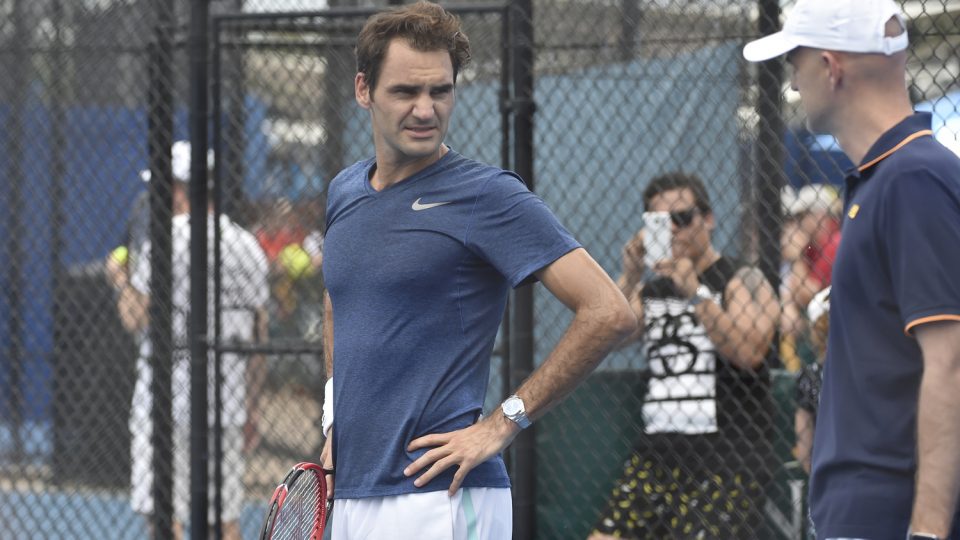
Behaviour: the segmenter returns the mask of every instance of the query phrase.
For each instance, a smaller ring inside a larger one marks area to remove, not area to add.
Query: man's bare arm
[[[538,273],[538,278],[554,296],[575,313],[574,319],[555,348],[543,363],[515,393],[524,399],[528,416],[534,421],[561,401],[627,336],[635,332],[637,327],[637,318],[626,299],[600,266],[582,249],[570,253]]]
[[[134,333],[146,328],[149,299],[146,295],[141,293],[131,286],[129,270],[127,263],[118,261],[111,252],[104,261],[104,275],[107,282],[116,292],[116,305],[121,324],[129,332]]]
[[[149,300],[148,296],[140,292],[127,282],[119,291],[117,298],[117,306],[121,322],[124,327],[127,331],[132,333],[140,331],[147,327]]]
[[[619,347],[623,347],[638,340],[642,337],[644,328],[643,304],[642,299],[644,264],[644,257],[643,230],[639,230],[623,247],[621,255],[622,273],[617,279],[616,284],[628,302],[638,320],[638,328],[619,343]]]
[[[811,470],[811,463],[813,436],[815,427],[813,415],[807,410],[798,408],[795,412],[795,442],[794,455],[797,459],[805,472],[809,475]]]
[[[626,295],[629,305],[637,319],[638,323],[635,331],[631,333],[618,344],[616,348],[623,348],[641,339],[643,336],[645,328],[643,297],[643,291],[644,283],[641,282],[636,284],[632,292]]]
[[[333,376],[333,312],[332,303],[328,292],[324,291],[324,315],[322,328],[323,346],[325,372],[328,379]]]
[[[916,477],[916,492],[911,523],[911,531],[935,534],[941,538],[947,538],[960,495],[960,425],[956,414],[960,407],[960,348],[960,321],[943,321],[923,324],[914,329],[923,355],[923,368],[918,407],[918,469]]]
[[[581,248],[567,254],[537,273],[538,278],[558,299],[575,312],[575,317],[556,347],[543,363],[516,392],[524,401],[528,417],[534,420],[541,417],[574,389],[623,338],[636,329],[636,318],[617,286],[594,260]],[[412,476],[425,469],[414,485],[423,486],[449,467],[458,467],[448,493],[455,493],[470,470],[503,450],[519,432],[520,428],[502,414],[495,412],[472,426],[455,432],[428,435],[412,441],[407,450],[431,448],[403,471],[405,475]]]
[[[711,301],[702,302],[696,308],[697,317],[703,323],[711,342],[715,344],[720,354],[742,369],[754,369],[762,364],[771,345],[778,320],[780,309],[772,287],[760,271],[753,267],[745,267],[738,271],[733,279],[728,283],[726,293],[726,309]]]
[[[324,314],[322,331],[323,337],[323,343],[324,363],[328,382],[333,377],[333,312],[332,303],[328,292],[324,291]],[[329,470],[334,470],[334,464],[332,458],[332,427],[324,443],[320,458],[321,466]],[[326,474],[327,488],[327,497],[332,499],[334,491],[334,475]],[[332,412],[332,403],[326,403],[327,397],[325,394],[324,409]]]
[[[629,299],[631,294],[635,291],[642,279],[644,271],[644,257],[643,230],[636,232],[624,246],[621,251],[621,273],[616,282],[618,287],[624,296]]]

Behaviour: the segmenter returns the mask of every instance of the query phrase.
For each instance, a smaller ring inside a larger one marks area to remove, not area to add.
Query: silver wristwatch
[[[691,306],[695,306],[706,300],[713,300],[713,295],[710,289],[706,285],[700,284],[696,289],[694,295],[687,303]]]
[[[505,417],[514,422],[522,429],[529,427],[531,423],[525,412],[525,406],[521,398],[516,395],[511,395],[501,404],[501,408]]]

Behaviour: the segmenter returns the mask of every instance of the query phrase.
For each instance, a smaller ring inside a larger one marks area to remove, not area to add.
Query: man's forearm
[[[942,538],[948,536],[960,493],[960,421],[956,418],[960,407],[960,357],[960,351],[954,350],[943,353],[955,355],[952,360],[943,362],[931,362],[925,357],[925,369],[921,384],[918,408],[918,461],[917,482],[911,526],[911,530],[936,534]]]
[[[771,332],[752,326],[763,322],[766,326],[770,321],[760,321],[745,315],[749,320],[750,328],[744,330],[739,327],[735,317],[727,312],[721,307],[711,301],[706,301],[697,306],[696,311],[698,318],[704,326],[708,337],[717,348],[720,354],[742,369],[753,369],[762,364],[769,347],[770,340],[768,336]]]
[[[333,377],[333,316],[332,303],[327,292],[324,295],[324,315],[322,329],[325,373],[327,378]]]
[[[615,307],[604,307],[598,310],[586,310],[578,313],[555,348],[544,362],[516,392],[524,399],[528,415],[532,420],[541,417],[574,390],[618,343],[636,329],[636,318],[628,308],[619,304]]]
[[[760,272],[751,266],[738,271],[737,276],[728,284],[726,292],[726,307],[722,306],[711,300],[701,302],[696,308],[697,316],[704,326],[710,340],[718,349],[720,353],[741,369],[754,369],[762,364],[772,342],[779,315],[779,307],[772,288]]]
[[[147,322],[147,311],[149,303],[149,298],[138,291],[127,282],[118,292],[117,307],[121,323],[126,330],[132,333],[137,332],[146,328]]]
[[[332,303],[326,291],[324,295],[323,340],[323,347],[325,374],[327,379],[324,388],[323,405],[322,428],[324,435],[329,439],[333,423],[333,341],[333,316]],[[327,452],[329,443],[325,443],[324,456],[328,456]],[[324,466],[330,468],[330,464],[324,460]]]

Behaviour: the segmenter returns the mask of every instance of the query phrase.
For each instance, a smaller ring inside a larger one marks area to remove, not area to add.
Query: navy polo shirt
[[[910,116],[882,135],[868,152],[862,164],[847,175],[841,242],[833,269],[828,350],[814,444],[810,494],[812,515],[819,538],[850,537],[876,540],[905,538],[911,517],[916,467],[916,414],[923,364],[921,350],[911,331],[918,325],[939,320],[960,320],[960,159],[932,138],[930,114],[920,113]],[[959,515],[951,538],[958,538]]]

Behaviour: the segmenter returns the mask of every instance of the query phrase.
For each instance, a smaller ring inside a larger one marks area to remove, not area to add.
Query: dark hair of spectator
[[[375,88],[388,47],[394,38],[403,38],[416,50],[426,52],[445,50],[450,54],[455,82],[461,69],[468,64],[471,58],[469,40],[462,30],[459,18],[448,12],[438,5],[430,2],[422,1],[416,3],[382,12],[370,17],[360,32],[356,48],[357,70],[362,74],[371,91]]]
[[[649,210],[651,200],[656,196],[668,191],[684,189],[689,189],[694,196],[695,205],[702,215],[706,215],[712,212],[709,196],[701,179],[695,175],[678,172],[670,172],[652,179],[643,192],[644,209]]]

